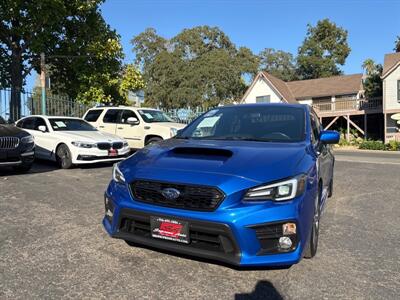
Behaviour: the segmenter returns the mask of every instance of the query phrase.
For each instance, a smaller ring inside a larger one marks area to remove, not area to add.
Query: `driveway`
[[[103,192],[111,176],[111,167],[107,165],[66,170],[56,170],[52,164],[38,163],[29,175],[16,175],[5,172],[0,173],[0,299],[57,298],[74,298],[169,299],[376,299],[397,299],[400,292],[400,252],[398,219],[400,215],[399,195],[400,179],[400,166],[364,157],[360,163],[337,154],[334,197],[330,199],[322,220],[319,252],[313,260],[304,260],[288,269],[271,269],[239,270],[221,265],[141,248],[128,247],[123,241],[108,238],[101,225],[103,214]]]

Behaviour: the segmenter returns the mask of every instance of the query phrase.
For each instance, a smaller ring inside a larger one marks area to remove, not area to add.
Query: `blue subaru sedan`
[[[248,104],[212,109],[195,120],[171,139],[146,147],[114,166],[113,177],[105,194],[105,214],[103,225],[111,237],[125,240],[130,246],[142,246],[209,259],[240,266],[274,266],[295,264],[304,257],[311,258],[317,253],[320,215],[333,191],[334,158],[330,144],[339,142],[338,132],[322,130],[318,117],[309,106],[284,104]]]

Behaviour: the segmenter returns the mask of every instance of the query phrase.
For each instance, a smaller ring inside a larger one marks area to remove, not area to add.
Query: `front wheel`
[[[64,169],[68,169],[72,167],[72,159],[71,154],[67,145],[63,144],[58,147],[56,154],[57,161],[60,167]]]
[[[307,245],[304,256],[306,258],[312,258],[316,255],[318,246],[319,234],[320,209],[320,199],[321,195],[320,188],[318,194],[315,198],[316,198],[314,202],[314,209],[312,225],[310,236]]]

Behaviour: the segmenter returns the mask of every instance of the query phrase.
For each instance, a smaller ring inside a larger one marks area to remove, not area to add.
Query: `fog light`
[[[279,247],[284,250],[289,250],[292,246],[292,240],[288,237],[280,237],[279,240]]]
[[[282,225],[282,229],[283,235],[289,235],[296,234],[296,224],[294,223],[286,223]]]

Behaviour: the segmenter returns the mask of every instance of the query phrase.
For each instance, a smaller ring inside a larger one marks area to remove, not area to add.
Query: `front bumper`
[[[80,148],[71,145],[72,159],[73,164],[93,164],[103,162],[110,162],[119,161],[125,158],[130,154],[130,150],[129,146],[118,150],[117,156],[109,156],[108,150],[102,150],[95,148],[88,149]]]
[[[15,149],[9,150],[2,150],[0,154],[0,167],[17,166],[24,164],[32,164],[34,160],[35,152],[35,148],[34,144],[22,144],[22,145]]]
[[[312,190],[307,191],[304,195],[286,203],[242,204],[235,207],[220,208],[212,212],[202,212],[163,207],[134,201],[126,186],[112,182],[105,194],[108,203],[110,212],[103,219],[104,229],[113,237],[131,241],[144,245],[174,252],[220,261],[239,266],[279,266],[295,264],[301,260],[311,224],[312,216],[312,202]],[[151,238],[149,223],[150,216],[165,216],[189,222],[191,238],[198,231],[206,242],[199,248],[199,241],[195,239],[197,246],[192,243],[188,245]],[[295,247],[286,252],[270,253],[263,251],[263,242],[257,233],[257,227],[280,223],[293,222],[297,224],[297,233]],[[137,230],[133,224],[139,224]]]

